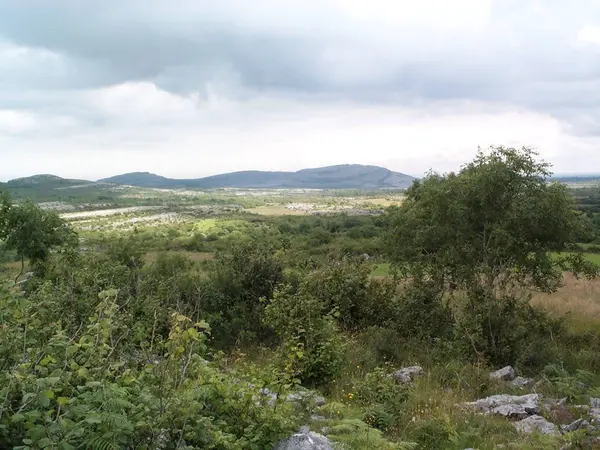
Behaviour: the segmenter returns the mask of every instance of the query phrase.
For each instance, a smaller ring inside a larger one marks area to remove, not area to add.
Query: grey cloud
[[[15,44],[49,52],[56,56],[45,58],[41,52],[31,64],[0,74],[0,101],[5,104],[28,103],[9,94],[17,86],[30,90],[79,89],[140,80],[152,81],[162,88],[177,93],[202,92],[210,82],[228,78],[236,95],[246,92],[284,92],[294,95],[316,95],[320,98],[344,98],[362,102],[396,102],[404,105],[425,100],[474,100],[509,103],[535,109],[574,123],[572,129],[587,134],[593,127],[594,117],[585,111],[574,115],[573,110],[589,110],[597,105],[600,74],[600,46],[576,46],[577,31],[593,17],[600,17],[600,7],[595,0],[580,0],[568,5],[562,0],[497,0],[493,2],[489,21],[480,33],[434,33],[398,30],[398,36],[392,39],[379,35],[377,29],[357,24],[326,2],[290,2],[290,12],[272,2],[274,10],[252,7],[252,3],[233,0],[212,2],[182,0],[177,3],[155,0],[139,1],[15,0],[3,0],[0,4],[0,37]]]

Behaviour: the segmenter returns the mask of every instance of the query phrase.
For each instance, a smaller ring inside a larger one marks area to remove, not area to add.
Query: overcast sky
[[[596,0],[291,0],[0,0],[0,180],[39,173],[93,179],[131,171],[148,171],[175,177],[195,177],[243,169],[291,170],[340,163],[375,164],[418,176],[431,168],[441,171],[453,170],[472,158],[480,145],[536,146],[557,172],[600,172],[600,3]]]

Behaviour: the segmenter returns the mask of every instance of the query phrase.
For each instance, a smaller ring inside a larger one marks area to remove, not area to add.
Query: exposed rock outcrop
[[[541,394],[531,394],[520,396],[501,394],[492,396],[472,402],[467,403],[464,405],[485,414],[495,414],[514,419],[522,419],[530,415],[539,414],[541,410],[542,398]]]
[[[497,379],[507,381],[511,381],[515,379],[516,377],[516,373],[513,367],[511,366],[507,366],[491,373],[490,374],[490,378],[495,379]]]
[[[519,421],[514,424],[517,430],[522,433],[530,434],[536,432],[547,435],[558,435],[559,433],[558,429],[556,425],[548,421],[544,417],[537,415],[533,415],[523,419]]]
[[[322,435],[308,430],[307,428],[303,428],[297,433],[293,435],[288,439],[280,441],[274,450],[333,450],[332,444],[329,439]]]
[[[423,372],[423,368],[420,366],[412,366],[406,367],[393,372],[392,376],[400,383],[409,383],[413,381],[415,377],[421,375]]]

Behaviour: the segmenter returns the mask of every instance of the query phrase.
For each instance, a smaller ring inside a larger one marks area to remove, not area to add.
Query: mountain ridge
[[[349,189],[408,188],[416,178],[406,174],[392,171],[380,166],[352,164],[344,164],[315,168],[302,169],[294,172],[290,171],[268,171],[250,170],[233,172],[192,179],[177,179],[165,177],[149,172],[132,172],[98,180],[100,182],[142,187],[161,188],[175,187],[218,188],[298,188]]]

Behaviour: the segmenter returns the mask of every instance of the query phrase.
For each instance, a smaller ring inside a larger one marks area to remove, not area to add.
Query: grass
[[[543,308],[557,316],[563,316],[568,315],[571,325],[582,331],[586,329],[593,330],[600,330],[600,280],[595,280],[577,279],[571,274],[566,273],[564,276],[564,284],[556,293],[548,294],[535,293],[532,299],[533,304]]]
[[[583,254],[586,260],[587,260],[598,265],[600,265],[600,254],[596,253],[584,252]],[[555,255],[565,255],[569,253],[567,253],[558,253]]]
[[[388,263],[382,263],[378,264],[375,264],[371,273],[371,276],[377,277],[381,277],[388,276],[390,273],[390,264]]]

